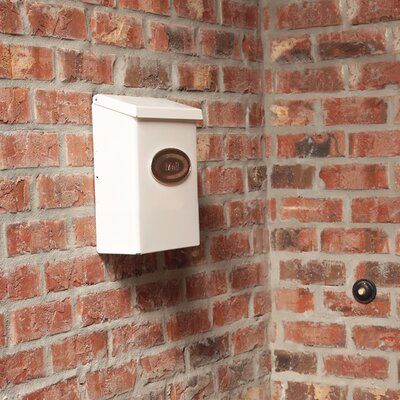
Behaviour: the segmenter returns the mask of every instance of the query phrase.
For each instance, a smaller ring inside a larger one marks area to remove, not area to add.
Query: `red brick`
[[[378,29],[371,29],[344,31],[325,33],[318,35],[317,39],[318,45],[318,54],[322,60],[351,57],[352,58],[363,56],[382,54],[386,53],[386,42],[385,29],[382,28]]]
[[[277,23],[279,28],[284,29],[296,29],[337,25],[341,24],[341,19],[339,6],[339,2],[336,0],[318,0],[314,1],[304,1],[301,3],[294,3],[281,6],[277,9]]]
[[[66,134],[65,137],[67,152],[67,164],[70,166],[93,166],[93,144],[92,135],[90,134],[79,135],[75,134]]]
[[[54,91],[52,90],[49,91],[38,89],[35,93],[36,123],[61,124],[91,124],[91,101],[92,97],[90,93]]]
[[[227,57],[235,59],[241,59],[240,46],[238,34],[232,32],[220,31],[208,29],[200,29],[200,42],[203,55],[210,57],[217,57],[215,58]]]
[[[269,27],[270,18],[269,11],[268,7],[264,7],[263,12],[263,29],[268,31]]]
[[[240,28],[245,28],[252,29],[258,27],[258,10],[257,5],[253,4],[240,3],[234,0],[223,0],[221,5],[222,9],[222,23],[225,25],[229,25],[234,26]]]
[[[163,89],[167,89],[171,87],[171,68],[170,63],[155,59],[148,59],[144,60],[139,57],[132,57],[127,60],[127,64],[124,81],[124,85],[128,87],[145,87]]]
[[[95,400],[113,397],[133,389],[135,385],[137,374],[135,362],[130,362],[119,366],[115,366],[93,372],[89,372],[86,376],[86,382],[87,392],[90,400]]]
[[[93,15],[90,21],[90,26],[93,38],[96,43],[111,45],[127,48],[135,48],[139,49],[144,47],[144,34],[141,20],[133,16],[110,14],[112,13],[104,13],[96,11]]]
[[[137,395],[133,397],[131,397],[131,400],[166,400],[165,389],[166,388],[157,388],[159,389],[152,390],[148,392],[144,392],[144,390],[140,390],[140,394]]]
[[[41,347],[33,350],[23,351],[9,355],[2,356],[0,359],[0,388],[2,388],[8,384],[20,384],[36,378],[45,377],[45,370],[44,351]]]
[[[23,178],[17,178],[12,180],[8,179],[0,180],[0,214],[9,212],[14,213],[30,210],[30,201],[29,197],[30,193],[29,185],[29,181]]]
[[[314,122],[314,105],[313,101],[297,100],[278,100],[273,103],[270,107],[271,117],[271,124],[274,126],[299,126],[312,125]]]
[[[255,293],[253,303],[254,301],[254,314],[255,316],[259,316],[267,314],[267,313],[271,312],[271,298],[270,293],[266,290],[263,291]]]
[[[209,298],[215,296],[220,295],[227,292],[227,283],[226,276],[225,272],[221,271],[213,271],[208,273],[206,272],[200,273],[190,276],[186,278],[186,295],[189,300],[193,300],[205,298]]]
[[[269,249],[269,233],[267,228],[263,227],[260,228],[256,227],[254,228],[253,229],[252,235],[253,243],[253,250],[254,254],[264,254],[268,253]]]
[[[300,189],[308,189],[312,188],[315,172],[315,166],[298,164],[296,165],[274,165],[273,170],[271,176],[271,184],[274,189],[283,189],[287,188]]]
[[[324,114],[325,125],[329,126],[334,125],[373,124],[382,124],[386,122],[387,116],[387,105],[383,99],[375,97],[350,97],[348,98],[333,98],[324,100],[322,103]]]
[[[249,34],[244,34],[242,42],[242,51],[245,58],[249,61],[263,61],[263,44],[259,35]]]
[[[261,81],[260,75],[258,70],[243,67],[225,66],[222,69],[223,73],[224,91],[229,92],[246,93],[259,94],[262,92]]]
[[[263,165],[259,165],[257,166],[247,167],[248,187],[248,191],[264,191],[267,189],[268,179],[267,166]]]
[[[170,15],[169,5],[169,1],[167,0],[120,0],[119,7],[124,8],[142,11],[155,14],[166,15]]]
[[[232,160],[262,159],[262,154],[261,143],[262,139],[259,135],[253,136],[249,136],[245,134],[227,134],[225,142],[225,151],[227,159]]]
[[[165,268],[170,269],[185,268],[189,266],[204,264],[206,260],[205,259],[205,248],[204,243],[200,243],[200,245],[198,246],[181,249],[178,249],[164,252],[165,262]]]
[[[271,61],[283,64],[292,63],[312,62],[313,58],[311,52],[311,43],[309,35],[301,35],[303,36],[292,37],[276,38],[271,40],[270,51],[270,55]]]
[[[388,377],[388,372],[389,364],[388,360],[378,357],[370,357],[335,355],[332,355],[324,357],[324,366],[326,374],[344,377],[355,378],[367,378],[384,379]]]
[[[93,285],[104,281],[105,277],[104,265],[102,259],[96,255],[91,256],[84,256],[71,259],[56,261],[50,261],[45,264],[46,287],[48,291],[60,291],[85,285]]]
[[[106,357],[107,355],[107,332],[95,332],[89,334],[71,337],[55,343],[51,346],[52,360],[54,370],[57,371],[72,369]]]
[[[0,44],[0,77],[8,79],[26,79],[51,80],[54,78],[53,67],[53,53],[52,49],[41,47],[19,46]]]
[[[163,328],[161,323],[152,323],[148,322],[143,324],[135,323],[117,328],[112,330],[112,336],[113,356],[122,353],[126,353],[132,350],[153,347],[164,343]]]
[[[362,349],[376,349],[395,352],[400,350],[400,343],[398,339],[400,334],[400,329],[384,327],[385,326],[355,326],[352,331],[352,337],[355,344],[357,348]]]
[[[245,112],[244,105],[239,102],[229,102],[215,101],[207,104],[207,108],[208,122],[209,126],[226,127],[245,127]]]
[[[67,245],[65,221],[61,220],[50,220],[46,221],[41,221],[25,222],[9,225],[6,227],[8,256],[15,256],[25,254],[33,254],[50,251],[56,249],[66,249]]]
[[[31,298],[35,297],[40,295],[41,291],[40,286],[40,272],[39,267],[35,266],[22,265],[17,267],[9,274],[8,279],[8,296],[10,300],[15,301]]]
[[[0,134],[0,169],[35,167],[57,166],[59,164],[58,157],[58,138],[56,133],[38,133],[40,132],[19,131],[6,134]]]
[[[322,251],[330,253],[346,253],[350,254],[359,253],[388,253],[389,249],[388,237],[386,232],[378,229],[358,228],[345,229],[343,228],[325,228],[321,235]]]
[[[178,303],[181,297],[181,282],[177,278],[172,280],[168,280],[161,282],[154,282],[141,284],[136,287],[136,306],[138,310],[146,312],[154,311],[164,307],[170,307]]]
[[[200,21],[205,22],[215,23],[217,20],[217,12],[215,2],[215,0],[197,0],[189,2],[185,0],[174,0],[173,3],[176,12],[178,16],[191,19]]]
[[[284,389],[279,386],[275,387],[277,398],[276,396],[276,400],[283,397],[278,396],[284,396],[285,400],[298,400],[300,395],[302,398],[306,398],[309,400],[318,400],[323,398],[331,400],[346,400],[347,396],[347,388],[338,386],[328,385],[322,385],[313,383],[301,382],[288,382],[286,392],[281,394],[280,390],[284,391]]]
[[[372,388],[355,388],[353,394],[353,400],[378,400],[382,399],[391,400],[397,400],[400,396],[400,390],[393,389],[384,389],[374,387]]]
[[[315,354],[311,353],[290,352],[283,350],[275,350],[274,354],[275,356],[275,371],[278,372],[291,371],[296,372],[300,374],[315,374],[317,371],[317,358]]]
[[[328,261],[321,261],[313,260],[302,264],[301,260],[295,259],[294,260],[280,261],[280,280],[294,280],[304,285],[317,284],[327,286],[331,286],[344,285],[346,278],[346,271],[344,262]]]
[[[265,93],[272,93],[272,70],[270,69],[264,71],[264,85]]]
[[[289,198],[284,198],[281,200],[280,215],[282,220],[288,220],[293,219],[302,222],[341,222],[343,215],[343,207],[341,199],[322,199],[314,198],[293,197]]]
[[[199,211],[200,217],[200,230],[215,229],[219,229],[225,227],[225,219],[223,205],[217,204],[209,204],[211,205],[200,206]]]
[[[107,275],[111,281],[117,281],[129,278],[141,276],[145,274],[151,273],[157,271],[157,258],[155,253],[149,253],[151,254],[139,255],[112,255],[107,258]]]
[[[38,305],[15,310],[11,312],[10,317],[11,340],[13,344],[34,340],[47,335],[52,335],[63,332],[69,331],[72,327],[72,308],[70,299],[58,302],[45,303]]]
[[[361,24],[373,22],[387,21],[396,20],[400,19],[400,8],[398,2],[395,0],[349,0],[349,6],[348,13],[350,20],[352,24]]]
[[[191,54],[195,54],[194,29],[189,27],[166,24],[152,21],[150,24],[150,48],[157,51],[169,51],[178,53]]]
[[[7,87],[5,88],[0,88],[0,123],[12,124],[15,123],[25,123],[30,121],[30,117],[29,94],[29,90],[25,88]]]
[[[0,32],[3,33],[13,34],[17,34],[21,33],[22,29],[22,22],[20,13],[18,8],[18,4],[13,2],[9,0],[2,0],[0,3]]]
[[[249,294],[242,294],[244,295],[233,296],[227,299],[227,300],[215,302],[213,306],[213,318],[214,326],[218,326],[216,327],[227,325],[242,319],[248,317],[249,309]]]
[[[83,217],[77,218],[73,220],[73,231],[74,241],[75,247],[96,246],[96,237],[95,220],[93,216]]]
[[[284,322],[284,339],[289,341],[307,346],[330,347],[344,347],[346,340],[346,334],[344,325],[336,324],[326,324],[315,322],[307,322],[298,321],[294,322]]]
[[[189,346],[190,361],[190,365],[194,368],[209,364],[214,363],[224,358],[228,357],[230,352],[229,347],[229,338],[227,333],[225,335],[217,337],[207,338],[199,342],[194,343]]]
[[[178,64],[177,68],[178,70],[179,88],[180,90],[199,91],[216,91],[218,86],[218,65],[196,64],[192,64],[186,63],[184,64]]]
[[[0,314],[0,348],[5,346],[6,344],[7,339],[6,338],[6,327],[4,317],[4,315]]]
[[[255,264],[250,264],[237,267],[231,272],[230,277],[230,283],[232,289],[237,290],[259,286],[264,283],[265,269],[265,265],[261,263],[257,263]]]
[[[223,235],[216,236],[212,238],[210,250],[211,256],[213,261],[217,262],[218,261],[228,260],[232,259],[239,258],[250,255],[250,250],[249,235],[245,233],[239,232]]]
[[[394,189],[398,191],[400,190],[400,164],[397,164],[393,166],[394,184]]]
[[[384,197],[386,198],[381,197],[377,198],[359,198],[353,199],[351,204],[352,216],[352,222],[358,222],[383,223],[400,223],[400,216],[399,212],[400,202],[400,198]]]
[[[251,103],[248,108],[248,126],[251,128],[262,127],[264,124],[264,110],[263,106],[261,102],[257,103]]]
[[[8,296],[8,278],[3,270],[0,270],[0,300],[2,300]]]
[[[168,319],[166,326],[166,330],[169,340],[174,341],[182,339],[186,337],[194,335],[208,331],[211,327],[211,323],[209,319],[208,313],[208,309],[202,309],[198,308],[190,311],[177,313]]]
[[[317,237],[315,229],[311,228],[303,228],[299,229],[289,228],[281,228],[279,229],[275,229],[271,234],[271,242],[272,248],[276,251],[306,252],[311,251],[317,251]]]
[[[242,170],[238,168],[233,168],[216,167],[212,168],[206,168],[206,181],[207,189],[209,194],[223,194],[228,193],[243,192],[243,175]]]
[[[201,399],[210,397],[214,393],[213,380],[210,374],[202,376],[194,376],[181,382],[169,384],[167,391],[168,391],[170,400],[183,400],[189,396],[194,399]]]
[[[301,289],[295,289],[281,288],[275,292],[275,303],[277,310],[290,311],[296,313],[302,313],[314,310],[314,305],[313,294],[307,289],[299,288]]]
[[[339,164],[337,165],[331,165],[323,166],[320,171],[320,177],[324,183],[326,189],[334,190],[337,189],[356,190],[379,189],[388,189],[388,179],[386,167],[382,165],[374,164]]]
[[[345,292],[335,292],[329,291],[324,293],[324,303],[325,307],[332,311],[338,312],[346,316],[360,316],[383,317],[387,317],[390,313],[390,300],[388,295],[379,295],[373,302],[366,305],[358,303],[355,299],[348,297]]]
[[[83,1],[85,3],[96,5],[101,5],[107,7],[115,7],[116,5],[116,0],[80,0]]]
[[[131,313],[131,293],[129,288],[121,288],[94,293],[79,297],[77,301],[77,313],[83,326],[88,326],[94,324],[126,317]]]
[[[224,392],[233,389],[240,385],[246,384],[253,380],[254,374],[253,367],[251,359],[246,359],[242,360],[233,360],[230,364],[226,365],[219,365],[217,371],[218,383],[219,391]]]
[[[232,338],[233,345],[234,349],[234,353],[237,354],[250,351],[256,348],[261,347],[265,344],[266,336],[266,327],[264,323],[260,323],[260,324],[239,329],[233,333]]]
[[[86,39],[87,37],[85,15],[84,10],[80,8],[61,6],[39,3],[32,3],[27,5],[26,10],[30,26],[30,32],[35,35],[46,36],[51,36],[69,39]]]
[[[163,379],[168,378],[179,372],[184,372],[184,357],[183,350],[179,348],[175,348],[157,354],[148,356],[141,358],[140,363],[142,367],[142,379],[146,382],[151,382],[158,381]]]
[[[59,208],[88,205],[93,205],[94,201],[94,184],[92,175],[72,175],[62,176],[64,175],[48,176],[40,175],[36,182],[39,201],[39,207],[44,209]]]
[[[356,273],[356,278],[359,279],[365,278],[373,281],[380,287],[397,287],[400,283],[400,264],[395,262],[362,262],[357,266]]]
[[[349,136],[349,151],[351,157],[377,157],[396,156],[400,155],[400,131],[395,130],[393,131],[371,132],[361,132],[351,133]]]
[[[197,134],[197,160],[200,161],[218,160],[222,160],[223,156],[223,136],[219,134]]]
[[[23,396],[21,400],[43,400],[47,399],[68,400],[79,400],[78,383],[76,377],[66,380],[60,381],[56,383],[37,390]]]
[[[90,51],[60,50],[57,55],[60,70],[59,71],[59,76],[62,82],[66,82],[87,81],[98,84],[113,84],[113,72],[114,56],[110,55],[102,56]]]
[[[329,66],[320,68],[306,69],[302,71],[288,71],[284,70],[278,71],[276,76],[277,82],[277,93],[296,93],[319,92],[336,92],[344,89],[344,85],[341,67]]]

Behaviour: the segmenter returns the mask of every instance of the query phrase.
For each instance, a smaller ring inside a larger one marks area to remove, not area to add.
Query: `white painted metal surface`
[[[199,245],[199,228],[197,182],[196,138],[195,120],[203,119],[201,110],[186,106],[163,99],[139,98],[124,96],[116,96],[96,95],[93,101],[93,125],[96,213],[97,249],[99,253],[126,254],[146,253]],[[163,148],[176,148],[186,153],[191,160],[191,173],[181,184],[166,186],[156,181],[152,174],[151,165],[154,155]]]

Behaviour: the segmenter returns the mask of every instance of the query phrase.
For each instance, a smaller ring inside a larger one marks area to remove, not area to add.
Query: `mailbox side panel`
[[[93,134],[94,154],[96,225],[97,249],[98,253],[115,254],[136,254],[140,252],[138,215],[139,211],[138,182],[137,122],[135,118],[93,104]]]
[[[188,122],[144,120],[139,120],[139,167],[141,246],[142,253],[146,253],[171,249],[195,246],[199,244],[199,218],[197,184],[196,132],[194,122]],[[183,151],[190,158],[191,166],[191,171],[186,180],[177,185],[166,186],[158,182],[152,175],[151,164],[155,154],[166,148],[175,148]]]

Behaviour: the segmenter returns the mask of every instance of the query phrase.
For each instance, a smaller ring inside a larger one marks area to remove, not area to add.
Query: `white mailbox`
[[[196,155],[196,128],[195,121],[202,119],[202,110],[164,99],[108,95],[96,95],[93,99],[93,126],[97,249],[99,253],[128,254],[146,253],[199,245],[199,228]]]

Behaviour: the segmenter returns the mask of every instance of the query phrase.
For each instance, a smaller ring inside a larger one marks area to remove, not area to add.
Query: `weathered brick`
[[[185,0],[174,0],[173,3],[177,15],[181,17],[188,18],[205,22],[215,23],[217,19],[217,11],[216,7],[215,0],[197,0],[189,2]]]
[[[277,392],[277,396],[284,396],[285,400],[297,400],[301,395],[301,398],[306,398],[309,400],[319,400],[324,397],[327,400],[345,400],[347,397],[347,389],[346,387],[330,385],[324,385],[312,383],[302,382],[288,382],[286,391],[283,394],[279,392],[279,386],[276,388]]]
[[[0,180],[0,214],[9,212],[14,213],[30,210],[30,203],[29,194],[30,196],[29,182],[27,179],[21,178],[14,179],[8,179]]]
[[[271,124],[274,126],[299,126],[312,125],[314,122],[314,104],[312,101],[296,100],[278,100],[273,103],[270,107],[271,117]]]
[[[377,198],[359,198],[353,199],[351,204],[352,216],[352,222],[388,223],[400,223],[400,216],[398,211],[400,206],[400,198],[384,197],[379,197]]]
[[[30,393],[23,396],[21,400],[42,400],[47,399],[70,400],[79,400],[78,383],[76,377],[60,381],[56,383],[34,391]]]
[[[337,25],[341,24],[341,19],[339,7],[339,2],[336,0],[317,0],[315,1],[304,1],[300,3],[293,3],[280,6],[277,10],[277,24],[280,29],[296,29]]]
[[[276,38],[271,40],[270,51],[270,55],[271,61],[283,64],[292,63],[312,62],[313,58],[311,52],[311,43],[309,35],[301,35],[303,36],[292,37]]]
[[[395,131],[369,132],[359,132],[351,133],[349,137],[349,152],[351,157],[391,157],[400,155],[400,131],[394,130]]]
[[[271,176],[271,184],[274,189],[283,189],[287,188],[300,189],[307,189],[312,188],[315,172],[315,167],[310,165],[304,165],[298,164],[296,165],[274,165],[273,170]]]
[[[285,71],[287,70],[277,71],[276,75],[277,83],[277,93],[296,93],[319,92],[336,92],[344,89],[344,85],[341,67],[329,66],[320,68],[307,69],[303,71]]]
[[[214,229],[218,229],[222,228],[226,225],[225,221],[224,210],[223,205],[219,204],[211,204],[209,205],[200,206],[199,210],[200,228],[201,230]]]
[[[8,288],[8,298],[12,301],[16,301],[35,297],[40,295],[41,291],[40,284],[40,270],[38,266],[21,265],[17,267],[9,273],[7,286]]]
[[[87,39],[85,14],[84,9],[72,7],[54,5],[43,3],[31,3],[27,5],[26,10],[30,26],[30,32],[35,35],[46,36],[51,36],[69,39]]]
[[[373,22],[388,21],[400,19],[400,8],[398,2],[395,0],[348,0],[348,15],[353,25]]]
[[[97,43],[109,45],[113,45],[126,48],[144,48],[144,35],[142,21],[134,16],[120,15],[96,11],[93,15],[90,21],[90,26],[93,38]]]
[[[250,351],[256,348],[261,347],[265,344],[266,336],[266,327],[264,323],[260,323],[260,324],[239,329],[233,333],[232,338],[233,345],[235,354],[238,354]]]
[[[98,55],[92,51],[82,51],[68,50],[59,50],[57,57],[59,65],[59,77],[64,82],[87,81],[98,84],[113,84],[113,65],[115,59],[113,55]]]
[[[395,262],[374,262],[362,262],[357,266],[356,273],[356,278],[359,279],[365,278],[374,281],[378,286],[383,287],[397,287],[400,283],[400,264]]]
[[[259,166],[248,167],[247,169],[248,185],[248,190],[251,191],[261,191],[266,190],[268,182],[268,178],[267,167],[266,165],[257,165]]]
[[[203,55],[210,57],[214,57],[218,58],[225,57],[229,57],[235,59],[240,59],[240,46],[238,34],[231,32],[221,31],[209,29],[200,29],[200,42]]]
[[[229,92],[246,93],[259,94],[262,92],[262,88],[260,75],[258,70],[248,68],[240,67],[226,66],[222,69],[223,73],[223,77],[224,87],[225,91]]]
[[[216,65],[198,64],[191,64],[188,63],[184,64],[178,64],[178,69],[179,89],[183,90],[196,91],[216,91],[218,87],[218,68]]]
[[[154,282],[141,284],[136,287],[136,306],[138,310],[146,312],[158,310],[163,307],[170,307],[178,303],[181,297],[181,282],[177,279],[172,279],[162,282]]]
[[[161,60],[151,59],[145,59],[138,57],[132,57],[127,60],[126,72],[125,72],[124,85],[128,87],[145,87],[163,89],[167,89],[171,87],[171,67],[168,62],[165,62]]]
[[[65,137],[66,146],[67,150],[67,164],[70,166],[93,166],[93,142],[92,135],[90,134],[79,135],[75,134],[67,134]]]
[[[222,160],[223,156],[223,136],[218,134],[197,134],[197,160],[199,161]]]
[[[227,281],[225,272],[219,271],[213,271],[208,273],[206,272],[193,275],[186,278],[186,295],[189,300],[193,300],[205,298],[210,298],[227,292]]]
[[[35,101],[36,117],[35,119],[37,123],[58,124],[91,124],[91,103],[92,97],[90,93],[75,92],[67,91],[69,92],[37,89],[35,93]]]
[[[233,168],[216,167],[212,168],[206,168],[206,183],[207,189],[209,194],[223,194],[228,193],[243,192],[243,174],[241,168]]]
[[[239,290],[259,286],[264,283],[265,269],[265,265],[262,263],[257,263],[253,264],[244,265],[234,268],[230,275],[230,282],[232,290]]]
[[[281,288],[276,291],[275,296],[275,302],[276,308],[279,312],[279,310],[290,311],[296,313],[302,313],[314,310],[314,301],[313,294],[307,289],[300,288],[298,289]]]
[[[194,37],[194,32],[193,28],[162,23],[154,21],[150,23],[150,46],[153,50],[160,51],[168,51],[187,54],[195,54]]]
[[[227,299],[227,300],[215,302],[213,306],[213,320],[214,326],[221,326],[230,324],[234,322],[248,317],[249,307],[249,296],[246,294],[243,295],[233,296]]]
[[[231,102],[213,101],[207,105],[208,122],[209,126],[226,127],[245,127],[245,112],[244,105],[239,102]]]
[[[96,237],[95,218],[92,216],[87,216],[85,217],[81,217],[73,219],[73,235],[74,243],[75,247],[96,246]]]
[[[347,229],[341,228],[325,228],[321,234],[321,243],[322,251],[329,253],[346,253],[350,254],[361,253],[388,253],[389,249],[389,245],[387,233],[384,231],[379,229],[359,228],[351,228]]]
[[[275,362],[275,371],[280,372],[291,371],[302,374],[315,374],[317,371],[317,359],[316,355],[312,353],[308,353],[292,352],[284,350],[274,350]]]
[[[65,301],[45,303],[38,305],[15,310],[11,313],[10,318],[11,340],[13,344],[34,340],[42,337],[46,335],[52,335],[63,332],[69,331],[72,327],[72,308],[70,299],[63,300]]]
[[[400,395],[400,390],[394,389],[387,389],[372,387],[374,388],[355,388],[353,394],[353,400],[377,400],[381,399],[394,400],[398,399]]]
[[[249,61],[263,61],[263,44],[261,39],[259,35],[249,34],[244,34],[242,41],[242,51],[245,58]]]
[[[26,123],[30,121],[30,116],[31,114],[29,102],[29,91],[27,88],[8,87],[4,88],[0,88],[0,123],[12,124],[15,123]]]
[[[392,328],[381,326],[355,326],[352,330],[352,337],[355,344],[357,348],[362,349],[376,349],[388,351],[396,352],[400,351],[400,343],[398,340],[400,333],[400,329]]]
[[[253,367],[251,359],[245,359],[243,360],[236,360],[227,365],[220,365],[217,370],[218,386],[220,391],[225,392],[233,389],[241,385],[248,383],[253,379],[254,374]]]
[[[205,398],[209,397],[214,393],[213,380],[211,374],[200,376],[194,376],[181,382],[178,382],[170,384],[167,389],[171,400],[183,400],[188,397],[195,398]]]
[[[226,235],[220,235],[213,237],[211,242],[210,253],[213,261],[220,261],[227,260],[244,257],[250,255],[250,246],[249,235],[241,232],[237,232]]]
[[[271,244],[272,248],[276,251],[306,252],[313,251],[317,250],[317,237],[315,229],[311,228],[301,228],[297,229],[291,228],[279,228],[271,231]]]
[[[221,5],[222,9],[222,23],[225,25],[229,25],[234,26],[240,28],[246,28],[250,29],[258,27],[258,7],[254,4],[239,3],[238,1],[232,0],[223,0]]]
[[[229,348],[229,339],[228,334],[224,334],[226,335],[211,338],[207,338],[199,342],[194,343],[190,345],[189,349],[190,359],[190,365],[195,368],[212,363],[216,362],[228,356],[230,351]]]
[[[260,102],[254,102],[249,105],[248,110],[248,126],[251,128],[259,128],[263,126],[264,124],[264,111],[263,104]]]
[[[168,338],[172,341],[179,340],[183,338],[207,331],[211,328],[211,322],[210,322],[207,309],[196,309],[191,311],[178,313],[169,318],[168,322],[167,320],[166,330]]]
[[[142,11],[155,14],[166,15],[170,15],[170,8],[168,0],[120,0],[119,5],[120,7],[130,9]]]
[[[319,55],[322,60],[351,57],[352,58],[363,56],[383,54],[386,52],[386,44],[385,29],[381,28],[376,29],[357,30],[333,32],[320,34],[317,38]]]
[[[0,32],[3,33],[13,34],[17,34],[21,33],[22,29],[22,21],[20,12],[17,4],[9,0],[2,0],[0,3]]]

